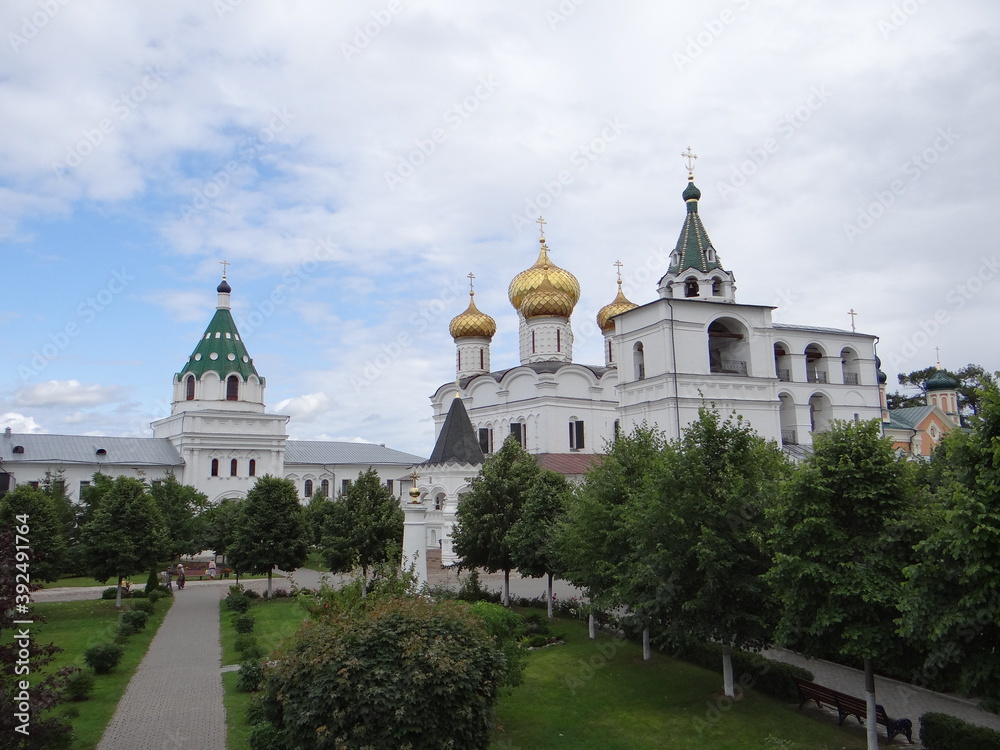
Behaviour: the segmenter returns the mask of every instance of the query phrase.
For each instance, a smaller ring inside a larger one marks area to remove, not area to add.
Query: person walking
[[[215,559],[209,561],[207,571],[210,580],[214,580],[216,576],[217,569]]]
[[[177,587],[179,590],[184,588],[186,580],[185,571],[183,565],[180,563],[178,563],[177,568],[177,579],[178,577]]]

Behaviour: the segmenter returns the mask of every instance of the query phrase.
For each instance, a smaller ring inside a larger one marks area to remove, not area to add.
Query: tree
[[[959,412],[977,414],[980,408],[980,395],[985,387],[998,384],[995,376],[980,365],[970,364],[956,371],[941,370],[959,382],[958,393],[958,404]],[[929,367],[908,373],[898,373],[899,384],[919,387],[923,396],[903,397],[916,403],[905,403],[906,406],[924,405],[926,393],[925,382],[938,371],[938,367]],[[899,408],[891,403],[889,408]],[[890,394],[890,396],[899,396],[901,394]]]
[[[486,458],[478,475],[472,480],[469,493],[464,496],[457,509],[453,548],[461,560],[460,567],[483,568],[489,572],[504,571],[503,604],[509,606],[509,575],[515,564],[508,534],[519,518],[527,490],[534,482],[540,470],[535,459],[526,452],[515,437],[511,436],[506,439],[500,450]]]
[[[552,583],[554,574],[560,571],[559,559],[555,545],[555,528],[564,514],[571,490],[569,483],[563,475],[547,470],[542,470],[526,494],[520,516],[510,529],[507,540],[513,552],[513,561],[520,574],[535,578],[547,576],[547,591],[548,617],[553,617]]]
[[[320,490],[316,490],[304,508],[304,516],[310,545],[318,547],[322,545],[323,532],[326,519],[334,502]]]
[[[930,675],[948,664],[958,664],[963,689],[971,694],[980,694],[994,711],[1000,706],[1000,624],[1000,456],[1000,394],[996,386],[988,386],[981,395],[979,414],[973,418],[972,432],[953,431],[944,439],[931,460],[936,471],[933,501],[929,507],[929,535],[916,546],[916,560],[907,568],[901,620],[903,634],[920,640],[929,651],[924,668]]]
[[[66,543],[63,537],[62,525],[49,496],[40,489],[22,483],[0,498],[0,528],[9,529],[21,524],[15,520],[23,517],[31,533],[24,535],[30,542],[30,579],[38,581],[56,581],[62,572],[66,551]]]
[[[99,507],[112,488],[114,480],[110,476],[97,472],[92,477],[90,484],[80,489],[81,501],[77,516],[78,527],[82,528],[91,520]]]
[[[302,511],[295,485],[291,480],[265,475],[258,480],[239,504],[234,526],[233,541],[227,551],[227,557],[235,569],[255,574],[268,574],[268,599],[272,597],[272,572],[275,567],[291,571],[304,564],[308,553],[308,546]]]
[[[722,421],[717,411],[701,408],[698,419],[689,426],[668,456],[669,461],[658,481],[648,517],[637,531],[660,576],[672,585],[656,587],[654,594],[659,601],[655,609],[670,614],[666,626],[677,640],[690,638],[722,644],[725,695],[735,697],[730,649],[760,650],[768,645],[772,637],[777,603],[763,577],[772,565],[767,544],[766,510],[776,497],[789,468],[778,446],[759,437],[740,416]]]
[[[349,572],[360,566],[362,573],[362,592],[367,593],[369,570],[399,551],[403,534],[404,514],[398,502],[372,467],[358,475],[358,477],[327,510],[323,528],[324,556],[332,572]]]
[[[166,552],[167,537],[162,516],[149,494],[146,485],[137,479],[119,476],[110,485],[89,522],[82,527],[81,536],[86,563],[91,576],[102,582],[114,577],[116,582],[127,576],[148,572]],[[121,590],[119,586],[116,606],[121,607]]]
[[[40,614],[26,610],[30,605],[30,592],[39,589],[39,584],[18,582],[18,574],[34,574],[34,563],[26,551],[16,549],[21,543],[17,535],[33,538],[34,530],[29,518],[15,516],[11,525],[4,524],[0,537],[0,699],[5,707],[0,713],[0,734],[5,740],[3,747],[13,750],[45,750],[68,747],[73,738],[72,727],[51,710],[61,702],[67,669],[55,674],[44,674],[44,667],[62,650],[53,644],[41,645],[32,637],[18,637],[24,626],[15,624],[15,620],[30,619],[35,627],[45,619]]]
[[[171,472],[160,482],[152,486],[150,494],[164,519],[167,535],[168,556],[172,558],[185,554],[192,554],[199,551],[196,542],[196,536],[198,525],[198,517],[208,505],[208,497],[189,485],[182,485]]]
[[[796,647],[808,655],[821,655],[831,648],[842,657],[864,662],[868,712],[868,747],[873,750],[877,748],[873,662],[893,650],[904,566],[913,561],[913,530],[910,524],[917,511],[907,464],[895,456],[889,441],[881,437],[880,425],[875,422],[835,422],[829,432],[814,434],[814,452],[794,473],[772,514],[774,565],[768,576],[781,606],[777,640]]]
[[[657,477],[661,476],[670,449],[662,431],[641,425],[630,434],[621,436],[608,447],[606,456],[586,473],[584,482],[570,498],[565,517],[557,526],[556,546],[566,579],[585,590],[592,605],[607,612],[623,607],[647,627],[658,615],[651,609],[656,588],[669,584],[654,573],[647,555],[637,542],[642,536],[641,522]]]
[[[229,498],[225,498],[217,505],[211,505],[201,514],[196,532],[197,548],[211,550],[216,554],[224,554],[233,542],[235,531],[236,519],[239,512],[239,501]]]

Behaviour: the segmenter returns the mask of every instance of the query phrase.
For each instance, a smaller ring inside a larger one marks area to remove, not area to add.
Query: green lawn
[[[37,643],[53,642],[64,649],[45,670],[52,671],[64,666],[75,665],[87,670],[82,658],[85,650],[95,644],[114,640],[120,610],[115,609],[114,601],[88,600],[84,601],[34,604],[34,611],[46,617],[46,623],[33,625],[33,636]],[[76,750],[89,750],[96,747],[128,684],[173,600],[164,599],[156,603],[156,610],[144,630],[128,639],[122,661],[110,674],[97,676],[94,689],[89,699],[82,702],[61,704],[55,711],[62,712],[69,708],[77,709],[80,716],[70,719],[76,731],[77,736],[72,748]]]
[[[500,699],[497,710],[497,729],[491,750],[636,750],[672,748],[683,750],[865,750],[864,736],[815,719],[797,711],[795,705],[786,705],[750,691],[735,703],[721,695],[721,675],[656,654],[651,662],[642,662],[640,647],[601,634],[596,642],[588,640],[586,624],[575,620],[557,620],[553,630],[566,634],[567,644],[529,652],[524,683]],[[257,603],[250,611],[257,620],[255,631],[268,649],[290,635],[305,616],[291,599],[278,599],[271,603]],[[249,729],[244,718],[249,696],[235,691],[236,673],[224,675],[228,732],[227,750],[247,750]],[[236,637],[230,623],[233,615],[224,608],[222,618],[223,663],[237,663],[239,658],[232,645]]]

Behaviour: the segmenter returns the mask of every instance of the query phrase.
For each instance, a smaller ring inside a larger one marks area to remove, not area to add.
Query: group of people
[[[173,584],[172,582],[175,575],[177,579],[177,586],[178,590],[183,589],[186,582],[186,573],[183,563],[177,563],[176,568],[170,567],[165,571],[166,584],[168,589],[173,589]],[[214,580],[216,575],[217,569],[215,560],[209,560],[206,572],[210,580]]]

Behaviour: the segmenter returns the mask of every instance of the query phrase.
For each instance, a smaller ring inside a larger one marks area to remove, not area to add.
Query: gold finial
[[[698,156],[692,152],[690,145],[686,151],[681,153],[681,155],[685,160],[685,164],[689,172],[689,178],[693,180],[693,175],[694,163]]]
[[[535,221],[539,224],[540,230],[540,240],[543,244],[545,242],[544,227],[547,223],[542,216],[538,216],[540,217]]]
[[[941,368],[940,351],[940,347],[935,347],[936,356],[937,362],[937,369],[940,370]]]
[[[858,313],[852,308],[848,313],[851,317],[852,332],[856,332],[856,328],[855,319]]]
[[[470,280],[470,297],[475,295],[474,294],[474,287],[473,283],[475,278],[474,273],[471,272],[467,275]]]
[[[230,263],[226,260],[224,260],[219,262],[221,263],[219,264],[223,265],[223,271],[222,280],[226,280],[227,276],[227,268]]]
[[[622,282],[621,269],[623,265],[620,260],[616,260],[614,264],[617,268],[617,282],[620,288]]]

